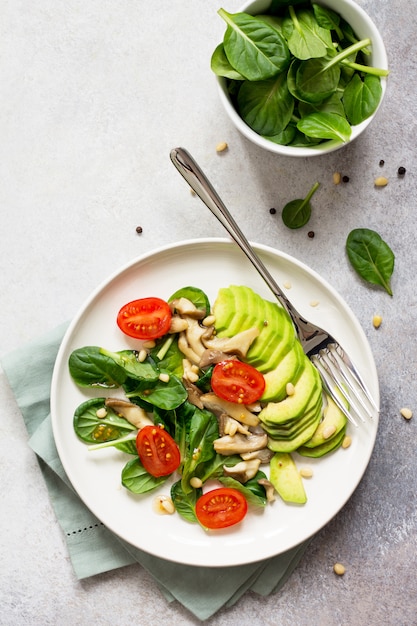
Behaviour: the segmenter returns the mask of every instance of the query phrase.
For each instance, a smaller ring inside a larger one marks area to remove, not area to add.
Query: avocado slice
[[[297,449],[297,453],[303,456],[311,458],[318,458],[323,456],[339,448],[342,443],[346,433],[347,425],[337,434],[326,441],[322,444],[312,448],[305,445],[301,446]]]
[[[268,424],[279,424],[292,419],[296,419],[302,416],[313,395],[316,394],[321,395],[321,380],[318,372],[309,359],[305,356],[305,367],[300,377],[294,387],[294,394],[279,402],[269,402],[263,410],[259,413],[259,417],[262,422]]]
[[[280,439],[268,437],[268,448],[273,451],[277,452],[292,452],[296,450],[301,446],[305,444],[305,442],[309,440],[315,431],[321,419],[321,411],[317,411],[315,418],[309,425],[304,428],[294,437],[290,439]]]
[[[304,504],[307,499],[302,479],[293,459],[290,454],[277,452],[272,458],[270,462],[270,481],[280,496],[285,501],[300,504]]]
[[[318,417],[322,418],[322,403],[319,395],[312,397],[311,405],[308,406],[303,416],[295,420],[288,421],[287,423],[273,425],[267,424],[263,424],[263,428],[272,439],[287,440],[293,439],[299,435],[302,431],[311,426],[313,422],[317,425],[319,424]]]
[[[213,305],[213,313],[215,317],[215,323],[216,333],[219,337],[224,336],[228,336],[226,332],[235,314],[235,310],[234,295],[229,288],[220,288],[216,300]]]
[[[261,401],[264,402],[275,401],[275,402],[283,400],[286,396],[286,389],[287,383],[291,383],[295,385],[304,369],[305,363],[305,355],[300,342],[295,341],[293,346],[280,362],[275,369],[268,371],[264,374],[265,388]]]
[[[304,444],[306,447],[313,448],[324,444],[329,441],[330,438],[336,437],[342,429],[346,427],[347,419],[344,414],[330,397],[326,393],[327,405],[324,409],[323,414],[323,419],[317,428],[311,439]],[[326,431],[334,428],[333,434],[329,437],[325,437]]]
[[[265,314],[263,323],[259,337],[253,343],[248,352],[248,361],[263,373],[274,369],[293,346],[296,340],[294,328],[290,319],[282,307],[276,303],[265,301]]]

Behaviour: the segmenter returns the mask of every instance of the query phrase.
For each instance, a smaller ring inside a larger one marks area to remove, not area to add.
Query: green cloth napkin
[[[28,345],[5,356],[2,360],[2,365],[21,411],[29,436],[29,444],[38,456],[39,463],[55,513],[65,536],[70,557],[76,576],[80,579],[138,562],[151,574],[168,601],[177,600],[200,620],[207,619],[223,607],[230,607],[249,589],[261,595],[268,595],[279,590],[298,564],[306,548],[308,541],[282,554],[264,561],[241,566],[206,568],[178,564],[155,557],[126,543],[111,532],[97,519],[81,501],[72,487],[64,471],[55,446],[50,419],[50,386],[55,359],[67,325],[63,325]]]

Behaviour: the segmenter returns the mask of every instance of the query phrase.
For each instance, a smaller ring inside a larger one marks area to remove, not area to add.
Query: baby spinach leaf
[[[382,90],[380,79],[378,76],[366,75],[362,81],[360,75],[355,73],[345,89],[343,95],[343,103],[347,118],[352,125],[359,124],[373,114],[377,108],[381,98]]]
[[[340,27],[340,17],[337,13],[326,7],[313,3],[312,6],[315,18],[316,18],[317,22],[321,27],[330,31],[334,30],[339,40],[342,40],[344,37],[343,32]]]
[[[143,384],[136,388],[133,388],[125,386],[126,396],[129,398],[138,398],[151,405],[167,410],[174,409],[181,405],[187,398],[187,392],[181,381],[175,376],[169,372],[161,370],[161,374],[166,373],[170,379],[166,382],[159,380],[155,383],[153,383],[145,388]]]
[[[391,297],[393,294],[390,283],[390,281],[394,268],[395,258],[394,254],[389,246],[381,237],[377,232],[369,229],[362,228],[353,230],[349,234],[346,243],[346,248],[349,260],[357,273],[366,281],[372,284],[378,285],[385,289]]]
[[[100,354],[109,357],[124,369],[128,377],[146,382],[152,382],[157,380],[159,376],[159,372],[148,359],[143,362],[139,362],[137,352],[132,350],[126,350],[115,352],[110,351],[100,347]]]
[[[292,29],[290,26],[287,31],[291,31],[288,37],[287,42],[290,52],[297,58],[303,60],[325,56],[328,49],[332,47],[332,41],[329,31],[321,28],[310,11],[300,10],[297,14],[293,6],[289,6],[289,12],[292,23]]]
[[[114,359],[107,355],[102,353],[100,348],[95,346],[88,346],[74,350],[71,354],[68,363],[70,375],[79,386],[86,387],[92,387],[117,388],[126,380],[127,374],[123,367],[115,362]]]
[[[319,103],[333,94],[337,90],[340,77],[340,68],[338,65],[330,64],[327,57],[325,58],[315,58],[304,61],[300,63],[296,73],[295,81],[297,90],[300,95],[302,100],[313,103]]]
[[[213,458],[216,454],[213,447],[213,443],[218,437],[218,424],[217,419],[211,412],[194,407],[194,413],[191,419],[189,430],[189,437],[182,469],[182,488],[186,494],[192,489],[189,484],[189,480],[195,473],[199,465],[208,461]]]
[[[289,124],[284,130],[276,134],[268,136],[264,135],[264,137],[273,142],[282,145],[288,145],[292,142],[294,138],[296,133],[296,129],[293,124]]]
[[[300,102],[298,107],[298,111],[301,117],[304,117],[314,112],[320,112],[333,113],[345,117],[345,110],[343,104],[341,100],[341,94],[337,92],[331,96],[320,103],[315,104]]]
[[[312,187],[307,195],[304,199],[296,199],[286,204],[283,209],[282,214],[282,220],[286,226],[292,229],[296,229],[302,227],[309,221],[311,214],[311,210],[310,199],[319,187],[319,183],[317,181]]]
[[[136,436],[137,429],[124,418],[119,416],[108,407],[105,406],[105,398],[94,398],[86,401],[79,405],[75,411],[73,421],[74,431],[81,440],[87,443],[97,443],[117,440],[119,438],[132,433]],[[107,415],[103,418],[97,417],[97,410],[105,408]]]
[[[220,476],[219,481],[226,487],[235,489],[241,492],[245,497],[249,504],[257,506],[264,507],[267,502],[265,490],[263,486],[259,485],[258,480],[267,477],[264,473],[259,471],[254,478],[244,484],[241,483],[237,480],[229,476]]]
[[[222,43],[217,46],[212,55],[211,60],[210,66],[212,71],[218,76],[220,76],[235,80],[244,80],[244,77],[235,70],[232,66],[228,60],[224,50],[224,45]]]
[[[194,523],[198,522],[195,512],[195,508],[197,500],[202,494],[202,489],[193,489],[185,493],[180,480],[172,485],[170,494],[176,510],[178,514],[186,520]]]
[[[262,135],[271,136],[275,135],[283,131],[291,120],[294,106],[294,101],[288,90],[286,78],[284,73],[275,78],[268,81],[259,81],[255,83],[246,80],[242,85],[239,91],[237,101],[239,112],[245,122],[256,132]]]
[[[297,128],[306,135],[314,138],[329,139],[333,139],[345,142],[350,138],[351,132],[351,127],[345,118],[334,113],[318,112],[316,113],[311,113],[300,120],[297,124]]]
[[[167,480],[168,476],[156,477],[149,474],[144,468],[140,461],[139,457],[131,460],[125,465],[122,471],[121,480],[123,486],[133,493],[137,494],[141,494],[149,492],[157,488]]]
[[[223,40],[225,53],[230,63],[236,71],[247,79],[255,81],[266,80],[276,75],[289,65],[290,55],[286,42],[277,30],[264,21],[245,13],[231,14],[222,9],[217,12],[228,24]]]

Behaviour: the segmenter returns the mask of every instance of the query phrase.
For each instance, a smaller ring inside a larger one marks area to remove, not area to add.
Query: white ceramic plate
[[[351,447],[318,460],[296,457],[297,465],[313,467],[314,477],[304,481],[309,502],[303,506],[289,505],[279,499],[261,511],[251,511],[241,524],[226,530],[206,533],[197,525],[185,522],[179,515],[158,515],[152,508],[154,494],[135,496],[121,486],[120,477],[123,466],[130,457],[112,448],[89,453],[86,445],[78,440],[72,428],[73,413],[77,406],[89,397],[102,394],[77,388],[69,376],[67,362],[72,350],[87,345],[102,346],[114,351],[134,347],[134,341],[124,336],[116,325],[116,313],[124,303],[145,296],[158,296],[165,299],[181,287],[192,285],[203,288],[213,302],[219,288],[235,284],[247,285],[266,298],[273,299],[267,287],[234,243],[224,239],[201,239],[168,246],[134,260],[114,274],[92,294],[70,326],[61,345],[54,370],[51,393],[52,424],[57,448],[64,468],[73,486],[86,505],[108,528],[132,545],[159,557],[181,563],[199,566],[230,566],[253,562],[282,553],[313,535],[337,514],[352,494],[363,476],[373,449],[378,425],[377,419],[357,428],[349,427],[353,439]],[[299,311],[331,332],[350,352],[378,403],[379,395],[377,374],[369,344],[357,320],[350,309],[330,285],[303,264],[284,254],[264,246],[256,245],[257,251],[280,284],[291,283],[290,296]],[[169,485],[165,484],[159,492],[169,495]],[[319,301],[318,306],[312,307],[311,301]]]

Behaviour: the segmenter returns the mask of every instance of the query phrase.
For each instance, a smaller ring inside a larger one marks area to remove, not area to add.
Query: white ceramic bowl
[[[280,145],[264,138],[258,134],[247,125],[239,115],[233,105],[227,90],[226,79],[218,77],[219,94],[222,103],[228,115],[235,126],[244,136],[257,145],[271,152],[285,156],[305,157],[322,155],[342,148],[359,136],[371,122],[375,116],[378,109],[371,116],[361,123],[352,127],[352,132],[349,141],[345,143],[335,140],[330,140],[312,147],[300,147]],[[388,69],[388,62],[385,47],[381,35],[372,20],[362,8],[352,0],[317,0],[318,3],[336,12],[349,23],[359,39],[370,38],[372,43],[369,65],[383,69]],[[265,13],[271,4],[270,0],[256,0],[245,3],[238,11],[255,15]],[[381,77],[382,93],[378,108],[381,104],[386,90],[386,77]]]

